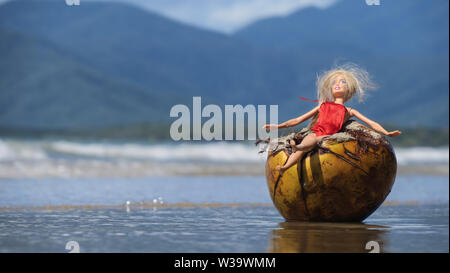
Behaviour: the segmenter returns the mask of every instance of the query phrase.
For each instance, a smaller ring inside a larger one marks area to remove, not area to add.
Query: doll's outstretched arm
[[[401,135],[401,131],[396,130],[394,131],[389,132],[384,129],[379,123],[375,122],[364,116],[356,110],[354,109],[353,108],[350,112],[350,117],[352,117],[354,116],[368,125],[376,131],[381,133],[387,136],[394,137],[400,135]]]
[[[314,116],[318,111],[319,110],[319,106],[316,107],[310,111],[296,118],[292,119],[280,124],[267,124],[263,126],[263,128],[268,129],[275,129],[292,127],[298,125]]]

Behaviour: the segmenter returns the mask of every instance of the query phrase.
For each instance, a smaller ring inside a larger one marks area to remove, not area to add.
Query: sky
[[[148,9],[162,14],[170,18],[197,26],[222,32],[230,33],[250,23],[262,18],[276,16],[285,16],[299,9],[311,6],[315,6],[321,8],[325,8],[337,1],[333,0],[119,0],[121,1],[135,4]]]
[[[190,24],[195,26],[225,33],[231,33],[257,20],[268,17],[279,16],[285,16],[299,9],[312,6],[320,8],[327,8],[338,0],[80,0],[80,5],[84,2],[93,1],[111,2],[116,1],[133,4],[145,9],[153,11],[175,20]],[[0,0],[0,4],[9,1],[16,1],[14,0]]]

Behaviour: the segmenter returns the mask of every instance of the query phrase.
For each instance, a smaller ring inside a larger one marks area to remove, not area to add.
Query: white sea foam
[[[416,164],[420,163],[431,164],[449,164],[449,147],[442,147],[438,148],[430,147],[413,147],[411,148],[399,148],[395,149],[396,156],[397,158],[398,164],[403,165]]]
[[[242,144],[232,144],[224,142],[203,144],[148,144],[126,143],[120,144],[84,143],[80,143],[65,141],[57,141],[49,145],[52,151],[61,153],[84,156],[92,156],[106,158],[162,160],[184,160],[188,161],[195,160],[207,160],[231,162],[232,161],[259,161],[264,160],[258,153],[258,147]]]
[[[156,144],[132,142],[89,142],[62,140],[30,140],[0,139],[0,162],[40,161],[68,158],[79,161],[88,158],[111,160],[130,161],[140,160],[149,161],[182,161],[190,162],[197,161],[220,162],[264,162],[266,155],[257,153],[262,148],[251,144],[223,142],[205,143],[186,143]],[[439,164],[444,165],[449,163],[449,147],[414,147],[410,148],[395,148],[398,165],[431,164]]]
[[[40,145],[36,145],[35,143],[26,141],[10,140],[4,140],[0,139],[0,161],[17,160],[43,160],[47,159],[47,155],[44,148]]]

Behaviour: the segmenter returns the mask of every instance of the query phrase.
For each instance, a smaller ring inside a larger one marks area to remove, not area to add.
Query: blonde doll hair
[[[317,93],[319,102],[319,106],[323,103],[327,101],[334,101],[332,90],[333,82],[337,75],[342,75],[346,79],[348,90],[344,97],[344,103],[349,100],[357,93],[359,97],[359,102],[362,102],[366,90],[375,89],[376,85],[372,81],[368,72],[365,70],[352,63],[348,63],[340,66],[337,66],[331,70],[325,71],[318,75],[316,83],[317,87]],[[308,127],[309,130],[317,121],[318,117],[318,112],[312,119]]]

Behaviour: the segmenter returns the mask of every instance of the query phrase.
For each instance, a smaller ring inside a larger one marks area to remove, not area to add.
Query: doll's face
[[[348,90],[348,86],[346,78],[342,75],[337,75],[334,79],[332,83],[332,93],[335,99],[336,98],[344,98]]]

